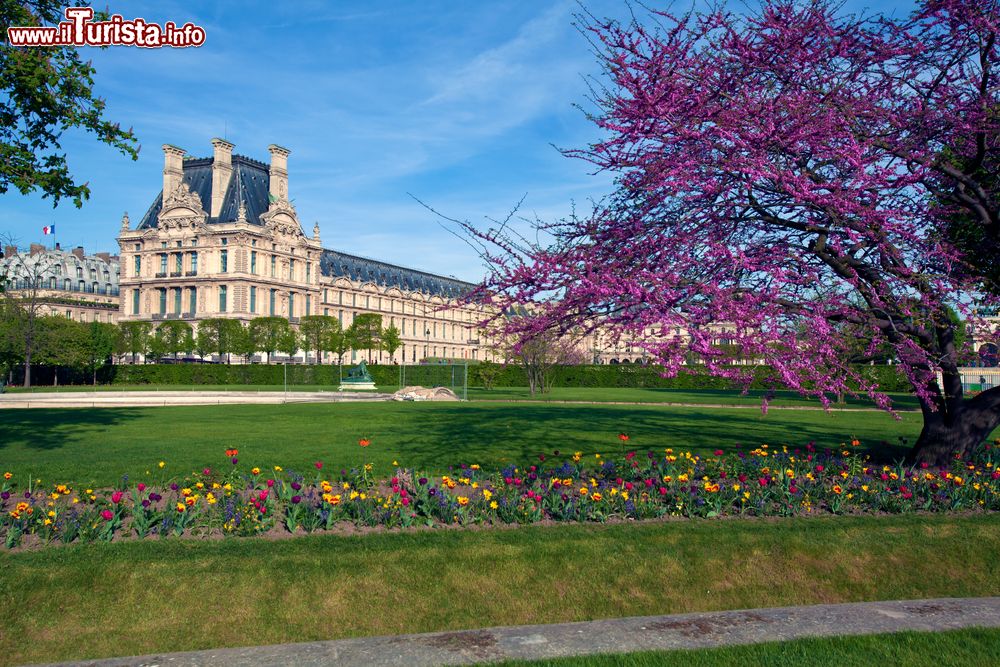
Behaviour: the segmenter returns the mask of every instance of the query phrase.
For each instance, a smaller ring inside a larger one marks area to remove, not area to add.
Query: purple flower
[[[292,481],[291,486],[293,490],[298,491],[302,488],[301,484],[298,482],[293,482]]]
[[[0,499],[5,500],[9,499],[10,497],[10,493],[6,491],[0,493]]]
[[[232,464],[235,465],[238,463],[238,459],[237,457],[233,457],[231,460]]]
[[[426,485],[428,481],[426,477],[422,477],[418,479],[418,484],[422,486]]]
[[[141,504],[144,508],[148,508],[151,504],[150,500],[148,499],[144,499],[141,503]]]
[[[431,497],[435,496],[437,492],[436,487],[431,487],[428,492]]]
[[[23,495],[24,495],[24,499],[25,498],[31,499],[31,495],[30,491],[25,491]]]
[[[291,502],[294,504],[299,504],[302,500],[301,496],[297,495],[293,496],[292,495]]]
[[[180,488],[179,487],[177,483],[171,483],[170,487],[172,491],[176,491]]]

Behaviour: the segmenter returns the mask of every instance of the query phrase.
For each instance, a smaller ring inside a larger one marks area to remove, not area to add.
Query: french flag
[[[43,229],[43,235],[54,235],[55,231],[55,225],[51,225],[49,226],[44,226]]]

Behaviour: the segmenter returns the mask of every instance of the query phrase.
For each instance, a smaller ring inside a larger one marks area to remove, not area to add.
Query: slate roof
[[[396,288],[449,298],[456,298],[470,292],[476,285],[452,278],[448,278],[371,259],[331,250],[324,250],[320,266],[322,274],[329,277],[343,277],[360,282],[371,282],[379,286]]]
[[[254,224],[260,224],[259,215],[268,211],[269,201],[269,167],[265,163],[239,155],[232,155],[233,172],[223,202],[219,217],[209,217],[207,223],[229,222],[236,220],[240,197],[238,193],[242,190],[248,221]],[[202,208],[210,213],[212,192],[212,172],[213,158],[195,158],[183,160],[184,181],[192,192],[198,195],[202,202]],[[139,223],[136,229],[149,229],[157,226],[157,218],[162,208],[163,192],[161,191]]]

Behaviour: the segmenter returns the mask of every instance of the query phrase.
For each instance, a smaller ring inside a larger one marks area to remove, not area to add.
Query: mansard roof
[[[457,298],[471,292],[475,285],[462,281],[395,265],[380,261],[331,250],[324,250],[320,266],[322,274],[329,277],[344,277],[357,282],[370,282],[383,287],[396,287],[400,289],[445,298]]]
[[[259,216],[268,211],[269,201],[269,167],[265,163],[240,155],[232,155],[233,170],[219,216],[208,218],[207,223],[214,223],[234,221],[237,217],[241,191],[248,221],[254,224],[261,224]],[[212,194],[212,166],[215,159],[210,158],[188,158],[183,161],[184,181],[192,192],[200,198],[204,210],[210,213]],[[162,208],[163,192],[161,191],[138,224],[137,229],[156,228],[158,216]]]

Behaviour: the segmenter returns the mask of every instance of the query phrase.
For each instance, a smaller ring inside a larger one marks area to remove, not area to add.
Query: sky
[[[611,190],[612,175],[595,173],[588,163],[563,156],[558,149],[583,147],[600,136],[583,111],[589,110],[587,78],[601,75],[597,60],[573,21],[582,6],[572,1],[371,1],[363,2],[110,2],[110,12],[158,23],[189,21],[206,29],[205,45],[188,49],[85,48],[96,69],[95,92],[107,101],[107,117],[135,130],[142,147],[136,162],[83,133],[65,133],[63,143],[72,175],[91,187],[91,197],[79,210],[67,199],[54,208],[50,199],[12,191],[0,196],[0,234],[11,234],[22,244],[54,241],[42,235],[42,226],[56,225],[55,239],[65,248],[82,245],[90,252],[119,250],[115,240],[124,211],[136,224],[162,188],[163,143],[178,145],[194,157],[210,157],[213,136],[235,143],[234,153],[269,162],[268,144],[289,148],[289,193],[307,236],[318,221],[325,247],[471,281],[481,280],[485,270],[475,251],[454,234],[456,229],[419,202],[447,216],[481,225],[505,217],[523,197],[520,214],[553,221]],[[911,2],[847,0],[847,11],[909,13]],[[629,8],[618,0],[593,0],[585,8],[598,17],[627,18]]]

